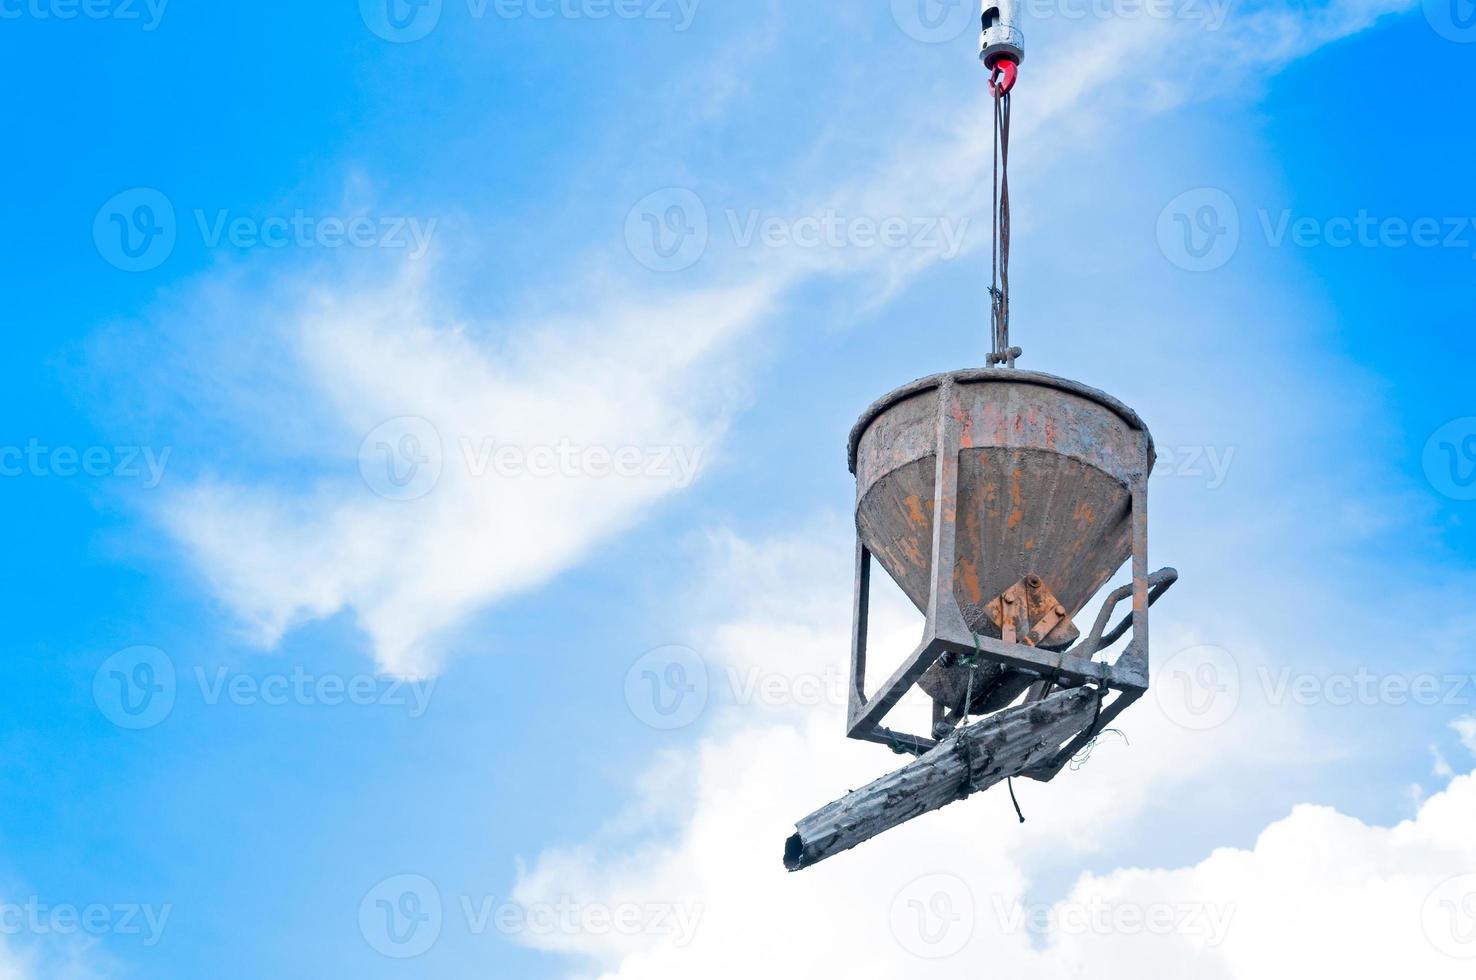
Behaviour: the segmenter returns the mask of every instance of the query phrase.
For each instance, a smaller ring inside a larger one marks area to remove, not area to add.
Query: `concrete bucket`
[[[1173,567],[1148,573],[1147,481],[1155,460],[1152,439],[1137,413],[1099,391],[1047,374],[995,367],[933,376],[896,390],[869,408],[852,431],[849,462],[857,480],[857,539],[847,735],[917,757],[913,761],[803,818],[785,845],[785,868],[800,871],[911,819],[1017,777],[1050,782],[1150,688],[1149,609],[1178,579]],[[872,562],[879,563],[927,618],[918,644],[873,690],[867,683]],[[915,685],[932,698],[932,725],[926,735],[887,727],[888,715]],[[1132,580],[1108,593],[1084,636],[1073,619],[1129,558]],[[1109,628],[1119,606],[1130,598],[1131,609]],[[1115,657],[1101,656],[1123,637],[1128,641]]]
[[[1046,374],[1016,370],[982,369],[929,377],[894,391],[869,408],[851,432],[850,466],[857,479],[856,523],[860,540],[920,611],[927,613],[931,596],[940,431],[946,423],[956,428],[958,473],[952,554],[951,587],[966,626],[972,633],[1051,651],[1066,650],[1081,634],[1072,620],[1132,554],[1131,489],[1144,481],[1155,460],[1151,437],[1137,413],[1096,389]],[[918,681],[924,691],[949,710],[993,711],[1010,703],[1041,675],[992,663],[986,671],[966,671],[945,657]]]

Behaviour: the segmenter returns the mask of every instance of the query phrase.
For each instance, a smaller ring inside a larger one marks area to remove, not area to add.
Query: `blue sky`
[[[900,939],[869,948],[914,872],[966,882],[970,900],[1162,902],[1212,894],[1243,915],[1223,944],[1176,936],[1145,953],[1126,936],[968,937],[957,957],[1066,977],[1082,955],[1112,976],[1143,964],[1236,978],[1293,957],[1264,896],[1351,902],[1398,917],[1476,870],[1468,839],[1476,684],[1471,681],[1475,442],[1476,191],[1471,185],[1470,4],[1181,4],[1169,19],[1124,15],[1119,3],[1082,18],[1039,15],[1015,108],[1015,329],[1030,366],[1106,388],[1142,412],[1171,461],[1154,481],[1154,559],[1184,572],[1155,620],[1155,653],[1232,665],[1239,679],[1230,715],[1207,731],[1162,701],[1124,717],[1132,747],[1104,747],[1088,768],[1025,791],[1027,826],[989,795],[794,879],[777,860],[791,821],[894,762],[841,736],[839,705],[800,703],[801,679],[830,679],[845,655],[849,562],[846,432],[867,403],[915,377],[983,361],[988,109],[965,21],[929,36],[903,4],[696,3],[433,4],[398,35],[374,3],[211,5],[0,1],[9,344],[0,491],[13,518],[4,577],[10,681],[0,718],[0,977],[650,977],[752,973],[758,932],[797,969],[830,946],[875,976],[947,970]],[[556,908],[665,910],[695,929],[494,928],[467,910]],[[1466,968],[1464,932],[1423,943],[1375,922],[1344,953],[1355,971],[1428,955],[1425,976]],[[641,699],[638,663],[705,676],[706,707],[673,729]],[[1356,673],[1437,681],[1435,698],[1328,696]],[[630,475],[599,474],[553,462],[559,446],[633,451]],[[417,957],[383,930],[379,901],[435,921]],[[1275,878],[1278,841],[1317,855],[1290,885]],[[1351,855],[1383,854],[1354,888],[1331,873]],[[840,221],[837,240],[806,248],[804,219]],[[902,245],[869,247],[866,227],[900,220]],[[430,484],[394,480],[412,456],[439,471]],[[806,933],[798,917],[839,900],[845,911]],[[140,716],[128,684],[166,684]],[[778,704],[733,681],[779,678]],[[1289,669],[1313,694],[1275,697]],[[65,928],[67,910],[99,915],[97,928]]]

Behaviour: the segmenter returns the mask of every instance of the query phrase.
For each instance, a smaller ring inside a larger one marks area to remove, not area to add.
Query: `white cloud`
[[[1459,718],[1452,723],[1452,727],[1458,734],[1464,746],[1472,753],[1476,753],[1476,715]]]
[[[24,901],[10,906],[0,900],[0,910],[6,910],[5,932],[0,940],[0,980],[102,980],[119,975],[116,964],[99,946],[96,939],[80,935],[80,929],[68,925],[62,917],[43,925],[43,930],[33,931]]]
[[[164,520],[221,598],[265,646],[303,622],[349,611],[370,636],[381,668],[405,675],[437,670],[450,632],[478,609],[549,580],[687,484],[683,478],[591,479],[586,474],[499,480],[469,473],[465,450],[483,462],[488,440],[533,452],[562,446],[684,450],[714,457],[745,373],[738,351],[792,286],[816,275],[861,273],[873,301],[885,300],[948,249],[735,250],[715,243],[704,262],[712,285],[645,292],[608,283],[573,316],[532,316],[497,338],[485,325],[462,323],[422,266],[379,288],[324,287],[312,302],[277,314],[289,379],[268,391],[290,393],[285,405],[249,398],[231,409],[239,415],[260,412],[257,434],[315,432],[336,477],[317,477],[285,486],[241,475],[204,479],[169,499]],[[1215,32],[1180,21],[1112,20],[1076,28],[1032,62],[1032,111],[1021,118],[1021,141],[1036,170],[1070,150],[1084,128],[1167,108],[1284,62],[1407,4],[1377,1],[1236,16]],[[917,140],[899,124],[896,155],[873,167],[843,161],[852,178],[835,179],[837,161],[799,152],[811,164],[785,212],[805,216],[832,205],[870,217],[969,215],[983,205],[990,148],[978,93],[960,93],[954,105],[933,105],[922,118],[965,120],[953,133]],[[381,423],[408,416],[430,423],[398,423],[380,432],[364,451],[437,459],[424,445],[439,442],[441,474],[434,491],[409,502],[376,499],[351,477],[353,452]]]
[[[1216,498],[1215,521],[1234,531],[1221,552],[1202,543],[1213,528],[1177,528],[1209,565],[1168,599],[1155,628],[1156,691],[1122,719],[1132,747],[1104,741],[1087,766],[1046,785],[1019,785],[1029,822],[1019,826],[1001,790],[927,816],[798,875],[787,875],[779,862],[783,841],[796,818],[897,764],[884,750],[842,738],[843,705],[766,703],[716,711],[707,737],[692,754],[663,761],[659,790],[642,791],[632,809],[583,846],[545,851],[522,878],[515,897],[528,905],[561,897],[592,907],[663,904],[686,910],[696,933],[625,935],[574,930],[523,936],[534,947],[588,958],[604,978],[722,977],[767,974],[892,978],[977,972],[1050,978],[1178,975],[1257,980],[1333,969],[1349,977],[1468,976],[1476,916],[1476,852],[1467,829],[1476,815],[1476,777],[1462,777],[1419,805],[1415,819],[1389,827],[1372,826],[1326,807],[1300,806],[1245,827],[1205,829],[1193,824],[1212,799],[1240,818],[1264,794],[1285,795],[1320,774],[1319,764],[1360,748],[1316,728],[1294,703],[1273,707],[1249,680],[1263,663],[1297,663],[1291,650],[1334,648],[1345,664],[1381,663],[1382,644],[1341,630],[1337,623],[1357,621],[1356,609],[1310,597],[1337,586],[1292,574],[1290,564],[1326,567],[1316,528],[1290,528],[1264,560],[1247,543],[1267,507],[1264,498],[1238,501],[1230,490]],[[757,669],[789,680],[842,669],[848,620],[849,550],[826,530],[757,545],[726,535],[714,578],[728,608],[711,611],[702,631],[713,676]],[[1221,88],[1361,27],[1392,6],[1349,4],[1297,18],[1276,11],[1183,52],[1171,49],[1170,68],[1146,80],[1157,105],[1172,105],[1212,70]],[[1239,706],[1223,724],[1201,732],[1178,727],[1164,656],[1209,641],[1230,647],[1246,682]],[[969,187],[979,146],[970,129],[947,154],[899,154],[891,179],[873,185],[912,214],[942,186]],[[1079,67],[1057,74],[1039,71],[1059,111],[1040,113],[1036,152],[1050,156],[1048,123],[1078,122],[1062,109],[1113,102],[1098,87],[1120,67],[1115,46],[1081,41]],[[1201,397],[1239,409],[1244,396],[1210,369],[1194,381]],[[1243,845],[1168,859],[1156,853],[1218,833]],[[907,643],[902,611],[889,605],[878,618],[893,655]],[[1272,443],[1259,461],[1286,483],[1302,474]],[[1175,541],[1158,536],[1155,553],[1175,556]],[[1299,583],[1294,591],[1267,587],[1280,576]],[[1098,868],[1062,883],[1063,868]],[[1257,644],[1277,644],[1280,661]],[[1127,840],[1135,858],[1117,854]]]
[[[343,462],[340,477],[285,491],[227,482],[200,483],[171,501],[167,519],[229,605],[269,644],[295,624],[350,608],[371,637],[382,669],[399,674],[428,674],[438,667],[437,635],[483,604],[541,583],[638,518],[646,507],[690,482],[718,439],[737,395],[731,371],[732,339],[764,312],[774,295],[761,279],[735,289],[685,294],[656,308],[634,305],[592,313],[587,322],[539,324],[520,331],[494,352],[462,327],[435,319],[419,276],[408,276],[368,295],[323,297],[288,329],[290,349]],[[425,479],[400,487],[389,480],[392,464],[403,478]],[[631,476],[610,476],[623,451]]]
[[[1249,690],[1227,723],[1205,732],[1177,727],[1172,689],[1160,687],[1122,718],[1133,743],[1102,745],[1087,765],[1048,784],[1020,783],[1029,822],[1019,826],[1001,789],[928,815],[805,872],[788,875],[779,857],[794,819],[898,764],[884,749],[843,739],[844,706],[837,700],[757,711],[750,705],[722,709],[696,753],[664,760],[627,817],[616,820],[589,845],[545,853],[521,879],[514,898],[528,907],[562,900],[582,908],[658,907],[679,910],[692,928],[639,933],[566,929],[521,936],[530,946],[594,959],[604,978],[737,977],[782,967],[786,975],[925,976],[984,969],[1002,976],[1127,977],[1183,974],[1251,980],[1300,974],[1329,962],[1348,977],[1386,977],[1396,964],[1419,977],[1465,976],[1469,966],[1446,955],[1464,950],[1465,881],[1439,892],[1442,883],[1476,866],[1469,826],[1476,817],[1476,777],[1462,777],[1422,805],[1416,820],[1391,828],[1371,827],[1324,807],[1300,807],[1262,831],[1252,848],[1218,850],[1199,863],[1180,869],[1122,869],[1083,875],[1063,894],[1045,895],[1033,878],[1043,866],[1108,860],[1121,838],[1187,833],[1178,799],[1223,790],[1235,797],[1317,761],[1316,737],[1295,711],[1260,703]],[[789,680],[832,667],[844,656],[846,549],[831,526],[759,545],[720,535],[710,581],[731,599],[732,617],[716,622],[706,654],[715,678],[731,667],[759,665]],[[886,601],[878,618],[887,642],[878,663],[906,648],[903,610]]]
[[[1313,973],[1376,979],[1396,974],[1435,978],[1469,976],[1476,945],[1476,845],[1468,831],[1476,814],[1476,776],[1463,776],[1423,805],[1415,819],[1391,828],[1371,827],[1329,808],[1305,806],[1264,830],[1251,850],[1219,850],[1194,867],[1176,870],[1122,870],[1103,877],[1085,876],[1066,899],[1068,903],[1100,902],[1138,908],[1199,906],[1219,909],[1229,924],[1218,948],[1199,936],[1106,933],[1058,935],[1040,957],[1046,976],[1075,976],[1083,967],[1102,977],[1183,973],[1231,978],[1292,977]]]
[[[1454,776],[1455,772],[1444,754],[1438,746],[1432,745],[1430,749],[1432,757],[1432,775],[1440,779],[1448,779]]]

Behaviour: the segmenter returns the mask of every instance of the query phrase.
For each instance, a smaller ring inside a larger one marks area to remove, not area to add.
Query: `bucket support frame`
[[[943,655],[976,656],[1005,666],[1033,672],[1060,688],[1099,687],[1115,693],[1103,703],[1096,722],[1040,765],[1021,774],[1048,782],[1100,731],[1147,691],[1149,684],[1149,607],[1177,580],[1177,571],[1167,568],[1148,574],[1147,497],[1150,449],[1146,435],[1142,441],[1143,465],[1129,486],[1130,498],[1132,584],[1108,594],[1091,633],[1068,651],[1057,653],[976,634],[969,629],[954,591],[962,422],[949,408],[955,386],[951,380],[940,385],[931,558],[930,596],[922,641],[870,699],[865,696],[872,555],[857,532],[848,737],[884,744],[919,756],[938,744],[936,739],[889,730],[882,723],[894,706]],[[1114,664],[1093,660],[1095,654],[1132,630],[1128,646]],[[1131,595],[1132,610],[1110,632],[1105,629],[1116,606]]]

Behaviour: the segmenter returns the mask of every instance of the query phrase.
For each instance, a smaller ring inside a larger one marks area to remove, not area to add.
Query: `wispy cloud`
[[[879,775],[887,755],[844,740],[839,700],[744,702],[745,684],[720,685],[742,705],[712,715],[712,733],[683,763],[679,803],[636,794],[646,833],[608,827],[587,846],[545,851],[519,883],[517,899],[530,906],[563,895],[595,907],[659,902],[702,910],[695,936],[590,934],[586,929],[523,937],[535,947],[591,958],[601,977],[741,976],[782,963],[788,973],[885,977],[956,973],[960,965],[1012,976],[1141,976],[1144,972],[1238,978],[1308,971],[1324,959],[1355,978],[1414,968],[1433,977],[1464,975],[1456,954],[1469,945],[1476,883],[1450,877],[1476,864],[1464,827],[1476,814],[1476,777],[1460,777],[1420,805],[1416,820],[1391,827],[1370,826],[1330,808],[1298,807],[1285,819],[1236,827],[1237,842],[1257,833],[1255,846],[1220,850],[1180,868],[1117,869],[1116,843],[1195,839],[1208,853],[1222,828],[1185,828],[1183,800],[1238,801],[1264,790],[1272,760],[1309,772],[1358,748],[1312,728],[1312,712],[1256,700],[1252,690],[1262,662],[1335,647],[1344,665],[1380,663],[1387,644],[1332,624],[1356,621],[1358,606],[1331,581],[1307,583],[1295,598],[1267,593],[1264,582],[1306,559],[1288,552],[1325,548],[1324,531],[1304,521],[1276,540],[1274,558],[1228,542],[1223,552],[1203,546],[1210,522],[1244,531],[1266,520],[1264,498],[1236,498],[1217,496],[1214,520],[1157,532],[1155,552],[1173,558],[1176,544],[1199,543],[1201,583],[1169,598],[1155,628],[1157,688],[1123,720],[1133,739],[1130,753],[1101,746],[1088,767],[1030,791],[1029,823],[1020,828],[1000,796],[945,810],[813,870],[786,877],[778,848],[796,816]],[[1220,93],[1407,5],[1355,4],[1241,15],[1218,36],[1193,36],[1161,58],[1125,57],[1098,32],[1078,39],[1058,73],[1037,67],[1049,112],[1036,112],[1029,142],[1038,163],[1049,164],[1082,126],[1112,126],[1201,94],[1195,79],[1215,75],[1204,93]],[[807,529],[791,538],[757,543],[723,535],[712,572],[728,600],[692,633],[708,638],[707,668],[718,679],[758,671],[792,693],[802,678],[844,669],[848,551],[824,530]],[[947,139],[887,162],[892,179],[846,186],[843,194],[897,201],[967,200],[987,146],[967,124]],[[1172,693],[1173,653],[1208,641],[1233,645],[1246,688],[1233,723],[1187,733],[1161,698]],[[1284,485],[1316,470],[1293,432],[1262,441],[1260,461]],[[1062,859],[1106,865],[1039,901],[1035,876]],[[1202,398],[1235,406],[1243,394],[1208,361],[1192,366]],[[1147,108],[1101,80],[1146,64]],[[1155,26],[1126,45],[1166,51]],[[1247,619],[1223,595],[1247,596],[1257,614]],[[1240,411],[1235,441],[1264,421]],[[679,813],[657,827],[649,815],[666,801]]]
[[[1476,895],[1476,882],[1450,880],[1476,860],[1466,828],[1476,815],[1476,776],[1463,776],[1420,805],[1415,821],[1390,828],[1371,827],[1329,808],[1303,806],[1261,830],[1253,848],[1216,850],[1201,862],[1178,869],[1125,869],[1085,875],[1051,898],[1031,879],[1052,862],[1111,862],[1118,841],[1164,833],[1186,838],[1184,799],[1252,796],[1280,765],[1300,772],[1323,761],[1316,731],[1300,710],[1257,698],[1248,681],[1234,716],[1213,727],[1187,726],[1168,677],[1158,677],[1159,690],[1122,718],[1132,746],[1102,744],[1086,766],[1047,785],[1022,786],[1030,822],[1018,826],[1004,796],[988,794],[920,819],[812,870],[790,876],[779,862],[782,840],[796,817],[891,767],[886,751],[843,739],[844,693],[821,684],[819,700],[796,697],[810,679],[841,665],[845,652],[847,555],[841,523],[826,522],[792,535],[752,543],[726,533],[713,538],[708,583],[694,582],[694,595],[721,583],[725,610],[692,632],[704,637],[712,733],[695,752],[663,761],[635,794],[630,813],[613,819],[588,845],[547,850],[521,878],[513,899],[525,908],[670,908],[686,910],[695,928],[622,930],[571,927],[516,934],[535,948],[593,959],[602,978],[746,975],[778,960],[797,975],[830,971],[877,978],[924,973],[943,962],[1020,975],[1073,978],[1089,963],[1093,977],[1141,976],[1144,969],[1239,979],[1277,974],[1275,963],[1328,958],[1351,977],[1379,977],[1400,962],[1431,977],[1462,977],[1460,919],[1462,895]],[[903,607],[884,601],[878,612],[876,662],[903,655],[918,627]],[[1155,638],[1160,652],[1200,640],[1161,624]],[[1204,618],[1179,596],[1175,624]],[[1222,639],[1244,652],[1253,628]],[[751,701],[749,695],[767,690],[789,695]],[[816,916],[816,909],[845,908],[848,914]]]
[[[795,180],[782,205],[788,247],[754,247],[740,232],[764,216],[697,199],[710,233],[700,267],[657,288],[629,276],[587,276],[559,294],[560,314],[535,311],[513,326],[466,322],[428,264],[414,266],[379,286],[323,285],[308,303],[283,302],[271,315],[288,408],[248,399],[230,410],[262,413],[284,430],[325,433],[328,459],[385,471],[392,487],[350,473],[250,480],[239,467],[230,475],[204,479],[170,497],[163,518],[223,601],[268,646],[297,624],[349,610],[370,636],[382,668],[407,675],[434,672],[443,656],[447,633],[480,608],[546,581],[692,482],[693,472],[600,479],[579,461],[533,477],[525,471],[529,452],[652,453],[681,449],[711,459],[721,445],[725,418],[742,405],[743,346],[795,286],[819,277],[856,276],[863,302],[884,302],[930,265],[985,244],[982,219],[968,238],[938,237],[917,247],[877,248],[870,238],[878,222],[975,217],[984,204],[989,152],[984,100],[975,92],[925,114],[959,121],[941,134],[898,122],[897,151],[871,165],[850,160],[843,179],[801,147],[775,167]],[[1072,33],[1032,64],[1032,111],[1021,123],[1028,155],[1041,167],[1065,154],[1083,127],[1175,106],[1213,72],[1214,90],[1365,26],[1398,4],[1379,1],[1291,11],[1279,8],[1236,14],[1214,33],[1182,22],[1109,20]],[[830,248],[793,247],[796,228],[829,208],[866,219]],[[522,452],[523,471],[492,467],[498,447]],[[684,230],[695,216],[667,209],[650,217]],[[1125,99],[1125,87],[1154,97]]]
[[[324,294],[285,331],[314,408],[338,434],[339,475],[281,489],[222,481],[200,482],[167,502],[167,521],[226,601],[266,645],[305,620],[353,609],[387,672],[416,675],[435,671],[439,662],[438,634],[487,603],[536,585],[582,558],[597,542],[631,525],[652,504],[696,480],[736,401],[732,343],[774,300],[774,290],[758,279],[739,288],[694,291],[654,307],[634,303],[591,311],[577,322],[528,324],[493,349],[460,325],[435,319],[419,274],[408,274],[378,290],[352,296]]]
[[[1452,723],[1452,727],[1458,734],[1465,748],[1476,755],[1476,715],[1461,718]]]

